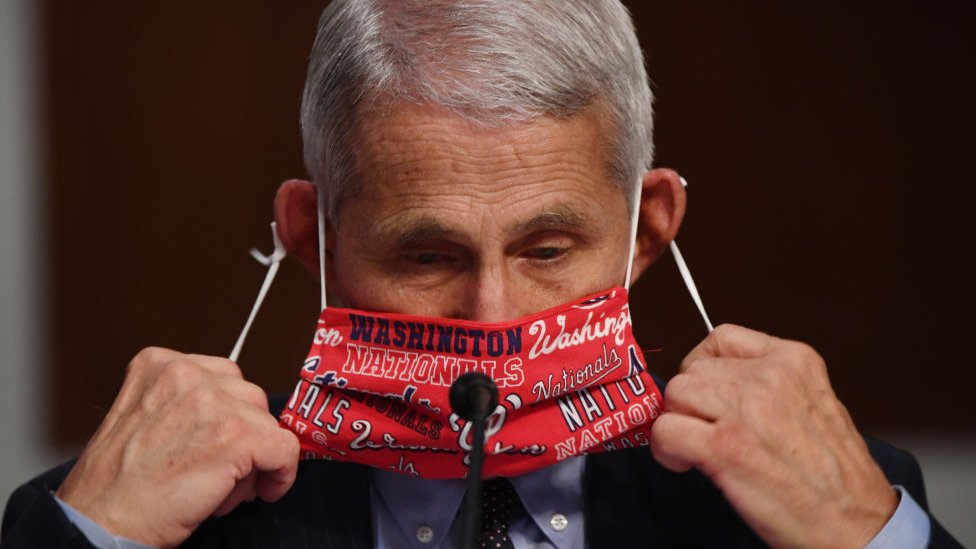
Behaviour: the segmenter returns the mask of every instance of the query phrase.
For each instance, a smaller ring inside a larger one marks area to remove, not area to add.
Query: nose
[[[466,286],[463,293],[463,297],[457,317],[468,320],[483,322],[500,322],[512,320],[520,316],[521,307],[518,297],[519,293],[511,276],[501,266],[483,266],[465,282]]]

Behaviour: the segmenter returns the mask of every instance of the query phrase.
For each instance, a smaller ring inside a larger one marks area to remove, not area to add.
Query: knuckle
[[[740,341],[745,328],[736,325],[728,324],[722,324],[715,328],[708,337],[712,340],[712,344],[715,349],[720,355],[724,355],[733,351],[740,345]]]
[[[185,392],[182,401],[182,408],[187,412],[194,414],[198,417],[206,418],[210,416],[218,407],[219,396],[211,389],[204,385],[198,385]]]
[[[806,343],[795,341],[790,341],[788,347],[792,358],[791,364],[802,373],[818,375],[826,374],[826,364],[823,358],[813,347]]]
[[[242,375],[243,372],[238,364],[224,357],[219,357],[219,361],[226,366],[228,370],[237,375]]]
[[[254,383],[243,381],[243,388],[244,398],[249,402],[258,405],[263,408],[267,408],[267,396],[264,390]]]
[[[273,433],[277,433],[281,428],[279,427],[277,418],[269,413],[267,414],[259,414],[259,419],[256,421],[260,424],[256,426],[269,431],[267,432]]]
[[[808,345],[804,344],[806,351],[806,361],[810,369],[817,374],[826,377],[827,369],[826,363],[823,357],[811,347]]]
[[[847,423],[850,419],[849,409],[838,399],[834,398],[825,398],[826,406],[825,406],[828,417],[837,418]]]
[[[167,355],[170,360],[157,362],[157,370],[152,381],[144,386],[141,401],[141,406],[144,411],[158,410],[168,402],[176,401],[184,396],[189,395],[191,403],[201,395],[194,394],[196,390],[205,387],[205,383],[198,366],[178,355]]]
[[[741,328],[735,325],[726,323],[715,327],[710,336],[720,343],[728,343],[738,332]]]
[[[135,359],[142,361],[152,362],[158,359],[159,356],[165,353],[165,349],[155,346],[149,346],[142,349],[136,354]]]
[[[191,387],[200,383],[204,377],[205,373],[201,367],[193,362],[184,358],[179,358],[167,362],[165,366],[162,374],[166,380],[175,383],[179,386],[187,388]]]
[[[210,357],[214,362],[214,364],[219,365],[220,371],[226,375],[232,375],[238,377],[243,377],[242,372],[238,364],[224,357]]]
[[[127,366],[127,373],[131,374],[137,371],[141,371],[151,366],[163,362],[163,358],[166,354],[166,350],[159,347],[154,347],[150,346],[142,349],[131,359]]]
[[[799,341],[789,340],[784,343],[785,347],[789,350],[789,352],[798,358],[804,360],[808,359],[812,356],[818,356],[816,352],[809,344]]]
[[[763,388],[768,394],[773,395],[778,394],[779,392],[792,376],[792,372],[778,363],[764,363],[757,366],[754,370]]]
[[[241,416],[232,414],[227,414],[221,416],[217,424],[217,429],[225,441],[237,441],[243,435],[250,431],[246,422]]]
[[[239,415],[230,413],[215,414],[211,411],[208,415],[205,411],[200,420],[200,429],[208,432],[208,438],[214,446],[226,449],[247,447],[243,442],[248,434],[254,431],[245,419]]]

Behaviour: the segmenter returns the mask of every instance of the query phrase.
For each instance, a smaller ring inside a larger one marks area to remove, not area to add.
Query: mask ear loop
[[[237,362],[242,348],[253,322],[279,269],[280,263],[287,255],[285,248],[281,242],[276,229],[276,223],[272,222],[271,226],[274,248],[273,252],[269,255],[265,256],[256,249],[251,249],[250,254],[259,262],[268,267],[267,272],[249,316],[228,358],[233,362]]]
[[[670,249],[683,281],[688,291],[696,305],[709,333],[713,332],[714,328],[705,310],[703,303],[689,269],[679,249],[675,240],[671,240]],[[687,188],[688,182],[682,177],[680,177],[683,187]]]
[[[635,253],[641,194],[642,179],[638,178],[636,182],[636,187],[633,194],[633,202],[630,221],[630,241],[624,286],[629,291],[631,283],[632,273]]]
[[[709,333],[713,332],[714,328],[704,308],[703,304],[685,260],[681,254],[675,241],[670,242],[671,251],[679,271],[688,291],[696,305]]]
[[[706,326],[709,333],[715,330],[706,312],[702,301],[689,269],[677,245],[676,241],[672,240],[669,246],[683,281],[697,308]],[[642,182],[639,178],[637,182],[637,188],[634,194],[635,198],[631,214],[631,231],[630,248],[625,280],[625,288],[629,288],[631,283],[632,271],[636,246],[637,229],[639,217],[640,201],[640,189]],[[687,182],[682,176],[680,179],[683,187],[687,187]]]
[[[276,223],[272,222],[271,227],[274,245],[274,249],[271,255],[265,256],[256,249],[251,249],[250,254],[259,262],[268,267],[267,273],[248,318],[228,358],[233,362],[237,361],[252,324],[269,290],[278,271],[281,261],[286,257],[287,253],[277,233]],[[317,216],[319,263],[321,286],[321,306],[323,311],[327,307],[325,267],[325,233],[324,210],[325,201],[321,193],[317,193]]]
[[[327,307],[326,274],[326,239],[325,216],[325,202],[324,193],[319,190],[317,192],[317,215],[318,237],[318,249],[320,277],[320,289],[321,293],[320,298],[321,310],[324,311]]]

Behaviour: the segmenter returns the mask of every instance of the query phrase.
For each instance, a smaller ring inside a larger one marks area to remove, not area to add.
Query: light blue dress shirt
[[[427,480],[405,476],[391,471],[372,470],[370,491],[375,545],[379,548],[449,549],[455,547],[457,523],[456,519],[466,485],[463,480]],[[575,458],[535,472],[510,479],[528,513],[512,522],[509,533],[515,548],[571,549],[582,548],[585,544],[582,488],[583,458]],[[922,549],[927,546],[931,527],[929,518],[905,489],[895,486],[900,495],[899,504],[894,514],[882,530],[872,539],[865,549]],[[69,520],[99,549],[148,549],[146,545],[112,534],[66,503],[56,498]]]
[[[382,548],[448,549],[457,546],[457,517],[466,487],[466,480],[428,480],[406,476],[390,471],[372,470],[371,489],[375,546]],[[584,547],[584,534],[582,480],[584,458],[574,458],[529,474],[509,478],[527,512],[514,517],[508,533],[515,547],[532,547],[550,549],[575,549]]]
[[[894,514],[885,526],[868,544],[864,549],[884,549],[888,548],[897,549],[922,548],[927,547],[931,531],[931,523],[929,518],[907,491],[903,487],[896,485],[896,489],[900,495],[899,504]]]

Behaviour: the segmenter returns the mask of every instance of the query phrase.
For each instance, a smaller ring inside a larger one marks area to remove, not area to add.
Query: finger
[[[694,416],[711,421],[738,413],[742,405],[743,392],[739,387],[743,380],[748,378],[749,370],[756,368],[755,360],[716,358],[699,360],[693,369],[676,375],[668,383],[665,389],[665,411]]]
[[[663,413],[651,427],[650,446],[654,458],[665,467],[676,472],[684,472],[692,467],[703,468],[710,454],[709,447],[715,428],[714,424],[699,418],[675,413]]]
[[[252,470],[249,474],[239,481],[237,483],[232,491],[218,507],[214,514],[219,517],[228,514],[242,502],[246,500],[250,501],[254,499],[255,491],[255,483],[258,475],[257,471]]]
[[[234,460],[239,456],[247,461],[247,472],[255,474],[254,493],[264,501],[275,501],[284,495],[294,482],[297,472],[300,447],[297,437],[292,431],[281,428],[275,418],[266,412],[239,401],[227,407],[233,409],[232,414],[243,421],[233,430],[240,435],[233,438],[233,446],[229,447],[226,456]]]
[[[272,502],[278,500],[290,489],[296,478],[300,448],[299,441],[293,432],[279,427],[278,442],[279,446],[272,464],[275,468],[263,469],[257,478],[256,491],[258,496],[264,501]]]
[[[248,438],[253,466],[258,472],[255,488],[257,495],[264,501],[275,501],[285,494],[294,482],[296,476],[300,449],[298,439],[292,431],[281,428],[273,417],[250,407],[250,413],[260,414],[264,417],[255,423],[256,427]]]
[[[768,352],[770,345],[777,339],[764,333],[739,326],[728,324],[724,324],[717,327],[697,346],[686,356],[681,366],[682,372],[690,364],[700,359],[718,357],[741,358],[759,358]]]

